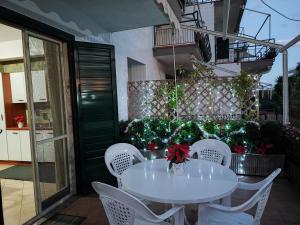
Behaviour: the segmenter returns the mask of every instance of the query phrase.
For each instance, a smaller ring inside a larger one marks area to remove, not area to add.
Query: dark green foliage
[[[247,149],[245,153],[260,153],[263,149],[263,154],[276,154],[287,153],[299,156],[299,162],[300,160],[300,147],[299,140],[289,134],[281,124],[274,122],[259,123],[251,121],[228,121],[224,123],[211,121],[179,120],[161,119],[147,118],[142,120],[136,120],[129,124],[128,131],[125,140],[129,140],[132,144],[141,149],[143,148],[147,149],[149,144],[157,146],[157,148],[162,150],[173,144],[188,144],[190,145],[199,140],[213,136],[223,141],[229,145],[233,151],[236,145],[244,146]],[[128,123],[124,121],[123,130],[125,130],[124,125]]]
[[[204,122],[203,126],[205,131],[211,134],[219,135],[220,131],[220,125],[213,121],[207,121],[205,122]]]

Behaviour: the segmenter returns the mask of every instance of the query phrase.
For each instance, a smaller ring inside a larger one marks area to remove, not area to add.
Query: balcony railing
[[[278,53],[276,49],[266,46],[259,45],[255,44],[250,44],[246,42],[237,42],[229,44],[229,57],[225,59],[218,59],[217,57],[217,62],[221,63],[236,62],[244,62],[261,60],[266,59],[274,59],[277,55]],[[268,40],[271,41],[275,41],[273,40]],[[218,51],[218,49],[215,50]]]
[[[171,46],[174,44],[176,45],[193,44],[195,43],[195,34],[193,31],[185,29],[182,29],[181,35],[178,30],[173,31],[175,30],[174,29],[170,27],[156,27],[155,30],[155,47],[158,47]],[[174,36],[173,34],[174,32]]]
[[[169,47],[174,45],[177,46],[192,45],[192,44],[196,45],[196,48],[199,48],[203,57],[204,61],[207,62],[211,59],[211,48],[209,38],[209,36],[186,29],[181,29],[181,34],[178,30],[174,30],[172,27],[162,26],[160,27],[155,27],[155,41],[154,46],[157,47]]]

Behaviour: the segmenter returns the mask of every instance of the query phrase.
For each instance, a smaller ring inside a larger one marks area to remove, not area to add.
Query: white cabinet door
[[[0,160],[8,160],[7,144],[6,129],[5,116],[4,99],[3,92],[2,77],[2,73],[0,73]]]
[[[44,161],[47,162],[55,162],[55,155],[54,146],[54,142],[50,141],[52,142],[47,142],[44,146]],[[50,131],[45,131],[44,136],[45,134],[44,138],[47,139],[53,138],[53,131],[48,130]]]
[[[7,133],[7,140],[8,154],[8,158],[9,160],[20,161],[22,160],[21,148],[20,137],[20,133],[21,132],[17,131],[8,130]]]
[[[47,90],[46,85],[45,72],[43,71],[32,71],[31,74],[32,78],[33,94],[33,101],[36,102],[47,102]]]
[[[20,72],[16,73],[11,73],[10,76],[11,87],[12,101],[14,103],[22,103],[27,102],[26,88],[25,81],[25,76],[24,72]]]
[[[31,161],[31,151],[30,138],[29,131],[20,131],[20,135],[21,151],[22,161]]]
[[[7,142],[7,139],[6,130],[2,128],[0,128],[0,160],[8,160]]]
[[[36,150],[37,154],[37,158],[38,162],[44,162],[44,145],[42,144],[38,144],[36,145],[37,149]],[[44,138],[44,132],[39,130],[37,130],[35,134],[35,137],[37,142],[43,140]]]

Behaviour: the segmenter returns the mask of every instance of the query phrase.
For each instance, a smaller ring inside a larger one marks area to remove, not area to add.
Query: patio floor
[[[273,185],[272,191],[267,205],[260,225],[300,225],[300,188],[292,184],[285,178],[278,178]],[[86,219],[83,223],[83,225],[109,225],[103,209],[97,196],[95,195],[91,195],[86,197],[74,197],[67,202],[59,211],[61,213],[86,217]],[[234,192],[232,199],[232,205],[235,205],[244,201],[250,197],[255,192],[251,192],[242,190]],[[188,212],[189,217],[193,219],[189,222],[193,222],[196,217],[196,206],[190,206]],[[243,180],[247,182],[257,182],[263,178],[251,177],[244,177]],[[153,204],[150,207],[157,212],[164,208],[165,206]]]

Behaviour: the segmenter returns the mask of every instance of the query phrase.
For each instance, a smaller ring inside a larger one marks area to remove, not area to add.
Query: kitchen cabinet
[[[8,154],[8,158],[9,160],[18,161],[31,161],[31,150],[30,139],[30,135],[28,130],[8,130],[7,133],[7,138]]]
[[[21,151],[22,161],[31,161],[31,151],[30,136],[29,131],[20,131],[20,137]]]
[[[6,130],[4,128],[0,128],[0,160],[8,160],[8,156],[7,143],[7,137]]]
[[[37,147],[38,157],[38,161],[41,162],[55,162],[55,158],[54,143],[55,142],[51,141],[41,144],[38,144],[39,141],[48,139],[53,138],[53,131],[51,130],[38,130],[36,133]]]
[[[23,72],[19,72],[15,73],[10,73],[11,92],[12,98],[12,102],[15,103],[26,103],[27,101],[26,87],[25,80],[25,73]]]
[[[7,140],[8,154],[8,158],[9,160],[18,161],[22,161],[21,147],[20,136],[20,131],[16,130],[8,130],[7,133]]]
[[[33,101],[36,102],[47,102],[47,91],[45,75],[45,71],[33,71],[31,72],[33,91]]]
[[[0,160],[8,160],[7,144],[6,129],[5,113],[4,102],[3,90],[2,77],[2,73],[0,73]]]

